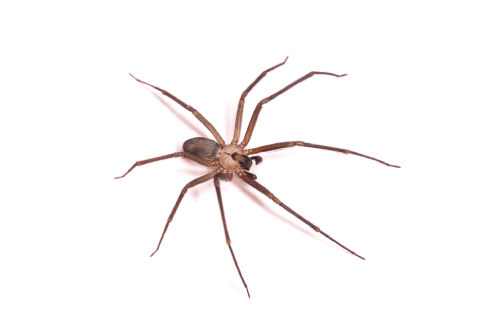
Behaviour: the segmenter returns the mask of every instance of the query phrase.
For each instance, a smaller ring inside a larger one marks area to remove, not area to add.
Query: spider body
[[[235,144],[229,144],[222,147],[215,141],[202,137],[198,137],[187,140],[183,145],[184,152],[189,153],[201,159],[210,160],[215,165],[219,165],[218,171],[230,174],[234,172],[241,171],[241,169],[249,170],[253,163],[252,159],[256,160],[258,165],[262,160],[262,157],[257,156],[249,158],[243,148]]]
[[[219,162],[224,171],[228,173],[239,170],[242,168],[249,170],[252,164],[252,160],[246,155],[242,147],[235,144],[230,144],[223,147],[219,153]]]
[[[199,137],[193,138],[188,140],[184,142],[183,147],[184,152],[190,153],[200,158],[208,159],[212,160],[218,158],[218,154],[221,149],[220,145],[216,142],[206,138]]]
[[[137,166],[175,157],[184,157],[208,167],[214,168],[211,172],[188,183],[182,190],[170,214],[157,247],[152,256],[158,251],[168,228],[184,196],[190,188],[213,179],[222,219],[226,241],[240,277],[249,297],[249,291],[238,264],[232,248],[225,217],[219,180],[231,181],[234,173],[246,183],[271,199],[271,200],[314,230],[352,254],[364,260],[365,259],[349,249],[332,238],[318,227],[287,206],[265,187],[256,181],[257,177],[248,171],[254,163],[259,164],[263,159],[259,156],[251,156],[259,153],[279,150],[284,148],[301,147],[320,149],[355,155],[373,160],[388,166],[399,168],[399,166],[391,165],[375,158],[345,149],[309,143],[301,141],[294,141],[277,143],[250,149],[245,149],[250,140],[258,118],[263,106],[299,83],[317,74],[339,77],[346,76],[325,72],[310,72],[274,94],[263,99],[258,103],[254,111],[243,140],[239,144],[244,103],[244,99],[253,87],[270,71],[284,64],[288,58],[284,62],[265,70],[242,94],[238,106],[234,136],[230,144],[226,144],[213,125],[196,110],[165,90],[140,80],[134,77],[137,81],[147,85],[159,91],[179,104],[194,115],[214,136],[215,140],[199,137],[190,139],[184,142],[183,151],[146,160],[138,161],[122,176],[115,178],[123,178]]]

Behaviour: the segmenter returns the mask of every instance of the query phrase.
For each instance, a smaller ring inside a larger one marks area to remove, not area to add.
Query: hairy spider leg
[[[174,206],[165,226],[161,237],[157,247],[155,251],[150,255],[152,257],[159,249],[165,234],[167,230],[169,225],[173,219],[174,216],[184,196],[188,190],[190,188],[205,182],[215,177],[218,173],[217,169],[216,171],[212,172],[208,174],[198,178],[190,182],[185,186],[181,192],[175,205]]]
[[[249,155],[276,150],[297,146],[307,147],[328,150],[339,152],[346,154],[351,154],[359,156],[376,161],[383,164],[391,167],[400,168],[400,166],[392,165],[378,159],[365,155],[346,149],[331,147],[327,146],[308,143],[300,141],[291,141],[287,142],[284,142],[267,145],[251,149],[245,150],[245,154]]]
[[[257,105],[253,113],[245,135],[243,140],[239,145],[243,147],[247,146],[250,140],[257,121],[258,117],[263,105],[267,103],[288,90],[294,86],[310,77],[311,77],[315,74],[324,75],[329,75],[337,77],[342,77],[348,75],[346,74],[339,75],[333,73],[312,71],[287,86],[274,94],[260,101]]]
[[[296,217],[313,229],[332,241],[352,254],[364,260],[365,259],[332,238],[327,234],[320,230],[320,228],[315,225],[307,220],[287,206],[272,194],[269,190],[259,183],[246,175],[242,172],[237,175],[248,184],[267,196],[277,204]]]
[[[231,242],[227,227],[225,216],[221,194],[219,178],[220,174],[214,177],[214,183],[220,209],[225,234],[226,242],[228,246],[232,256],[234,262],[237,269],[242,282],[246,289],[249,298],[251,298],[249,292],[248,288],[242,274],[234,254],[233,250],[231,246]]]
[[[192,160],[198,163],[209,167],[214,166],[218,164],[218,161],[212,161],[203,159],[192,154],[187,152],[178,152],[176,153],[175,153],[158,157],[140,161],[135,162],[131,168],[122,176],[118,177],[115,177],[115,179],[123,178],[124,177],[133,170],[136,166],[140,166],[146,164],[162,160],[177,157],[184,157]]]
[[[182,152],[179,152],[175,153],[158,157],[140,161],[135,162],[132,166],[124,175],[117,177],[114,178],[117,179],[122,178],[124,177],[133,170],[136,166],[140,166],[146,164],[162,160],[171,158],[180,157],[184,155],[184,153]]]
[[[168,92],[160,88],[145,82],[136,78],[132,74],[128,74],[133,77],[137,81],[147,85],[159,91],[170,98],[175,101],[189,111],[193,113],[193,114],[212,134],[216,140],[221,146],[225,146],[225,142],[220,135],[213,125],[205,118],[195,109]]]
[[[235,127],[234,138],[233,136],[232,144],[237,144],[239,140],[241,130],[243,111],[244,106],[245,98],[248,94],[259,81],[269,72],[282,65],[286,63],[288,55],[285,60],[281,63],[266,70],[259,75],[248,87],[242,94],[238,106]]]

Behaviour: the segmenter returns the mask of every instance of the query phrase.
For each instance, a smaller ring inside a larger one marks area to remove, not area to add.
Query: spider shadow
[[[203,176],[213,171],[214,170],[206,170],[199,164],[193,161],[184,158],[185,166],[187,167],[181,170],[177,171],[180,174],[187,175],[184,185],[193,180]],[[200,200],[200,196],[205,195],[205,193],[212,192],[213,188],[213,180],[208,181],[197,185],[189,189],[188,191],[194,200]],[[179,191],[183,188],[181,187]]]
[[[227,280],[238,294],[241,296],[247,296],[243,294],[240,289],[234,282],[232,278],[228,275],[226,275],[226,278]]]
[[[195,132],[195,133],[201,137],[206,137],[206,133],[204,133],[198,128],[191,123],[187,118],[183,116],[178,112],[176,111],[174,107],[165,101],[162,97],[158,96],[158,94],[150,89],[146,86],[143,88],[147,90],[164,106],[179,120],[183,123],[190,129]]]
[[[185,165],[184,163],[185,168],[177,171],[179,174],[183,174],[189,176],[185,179],[186,183],[191,181],[203,176],[213,171],[214,170],[207,170],[209,171],[202,169],[200,171],[200,165],[193,161],[187,160],[186,158]],[[191,188],[188,192],[195,192],[196,189],[201,188],[200,185],[202,184],[198,184],[198,185]],[[209,180],[207,183],[210,182]]]
[[[226,102],[225,113],[225,119],[227,119],[230,121],[226,121],[225,132],[227,139],[228,137],[230,142],[231,141],[234,134],[235,124],[237,109],[234,108],[234,104],[231,99]]]

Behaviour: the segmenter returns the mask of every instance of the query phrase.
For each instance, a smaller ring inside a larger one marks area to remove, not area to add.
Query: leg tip
[[[353,252],[352,254],[358,257],[363,260],[366,260],[364,257],[360,256],[357,254]]]

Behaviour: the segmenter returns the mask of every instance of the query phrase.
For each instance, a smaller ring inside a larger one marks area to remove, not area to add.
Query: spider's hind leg
[[[213,178],[218,174],[218,170],[198,178],[190,182],[185,186],[181,192],[175,205],[174,206],[165,226],[161,237],[157,247],[155,251],[151,254],[151,258],[159,249],[161,244],[169,225],[172,221],[175,214],[185,194],[187,193],[188,189],[197,185],[205,182]]]
[[[140,161],[135,162],[131,168],[123,175],[118,177],[115,177],[115,179],[123,178],[124,177],[133,170],[136,166],[140,166],[146,164],[162,160],[171,158],[184,156],[184,152],[179,152],[175,153],[158,157]]]
[[[177,157],[182,157],[187,158],[193,161],[202,165],[210,167],[218,165],[218,160],[206,160],[187,152],[178,152],[171,154],[162,156],[150,159],[139,161],[133,164],[133,165],[124,175],[114,178],[117,179],[122,178],[132,171],[135,167],[162,160]]]
[[[213,125],[205,118],[194,108],[188,105],[176,97],[165,90],[138,79],[129,73],[129,75],[139,82],[149,86],[159,91],[164,95],[170,98],[179,104],[184,108],[192,113],[211,133],[219,144],[219,145],[223,146],[226,144],[220,135]]]

